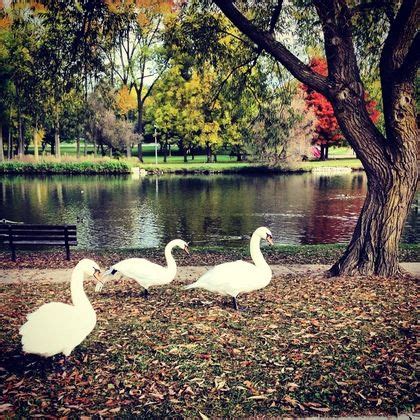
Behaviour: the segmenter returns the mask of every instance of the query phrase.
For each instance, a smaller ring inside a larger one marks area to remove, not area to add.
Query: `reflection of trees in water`
[[[302,242],[310,244],[344,242],[350,239],[366,194],[366,185],[364,175],[358,174],[351,174],[347,176],[325,176],[313,177],[313,198],[310,212],[304,222]]]
[[[252,233],[255,228],[263,224],[270,227],[278,243],[321,243],[342,241],[350,237],[366,192],[365,176],[362,172],[337,176],[294,175],[256,177],[250,176],[178,176],[146,177],[136,181],[128,177],[94,176],[0,177],[1,192],[0,197],[1,218],[36,223],[78,223],[79,241],[81,247],[109,248],[162,246],[171,239],[178,237],[197,243],[206,242],[218,243]],[[413,208],[408,220],[411,228],[406,231],[405,241],[416,242],[417,216]]]

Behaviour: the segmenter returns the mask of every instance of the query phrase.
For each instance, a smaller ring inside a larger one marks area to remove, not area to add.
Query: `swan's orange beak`
[[[188,245],[186,245],[184,246],[184,250],[189,256],[190,254]]]
[[[266,239],[269,244],[270,245],[274,245],[274,243],[271,235],[267,234],[267,235]]]

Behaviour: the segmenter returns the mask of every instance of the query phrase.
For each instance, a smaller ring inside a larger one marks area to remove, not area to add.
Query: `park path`
[[[0,270],[0,284],[11,284],[25,282],[64,282],[69,281],[72,269],[10,269]],[[323,274],[331,265],[309,264],[305,265],[271,265],[274,277],[284,275],[295,274]],[[175,280],[185,280],[189,283],[195,280],[212,267],[210,266],[179,266]],[[413,276],[420,279],[420,263],[401,263],[402,268]]]

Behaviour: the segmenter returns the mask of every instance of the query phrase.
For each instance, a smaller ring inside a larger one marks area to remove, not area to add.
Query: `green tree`
[[[111,80],[117,77],[123,85],[135,90],[137,101],[137,117],[136,130],[138,134],[138,160],[143,161],[142,143],[144,136],[144,112],[145,102],[151,93],[155,84],[167,67],[168,61],[162,46],[162,37],[165,30],[165,23],[173,13],[172,2],[159,0],[145,1],[137,0],[130,1],[106,1],[109,12],[113,15],[113,35],[118,43],[114,48],[106,46],[102,49],[110,64],[111,70]],[[132,150],[128,150],[129,155]]]

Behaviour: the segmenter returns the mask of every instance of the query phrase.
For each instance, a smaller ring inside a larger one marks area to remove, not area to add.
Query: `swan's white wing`
[[[126,276],[135,280],[142,286],[146,288],[155,285],[165,284],[168,280],[168,272],[167,268],[151,262],[145,259],[133,258],[121,261],[112,267]]]
[[[73,306],[60,303],[52,302],[42,306],[37,310],[27,316],[27,322],[20,328],[19,332],[22,336],[22,345],[25,352],[37,354],[48,357],[61,352],[68,354],[91,332],[96,323],[96,313],[92,310],[81,310]]]
[[[194,283],[194,287],[203,288],[210,291],[226,295],[235,296],[242,292],[247,292],[258,289],[265,286],[261,285],[264,277],[263,273],[254,264],[239,260],[232,262],[224,263],[216,266],[207,272]]]

